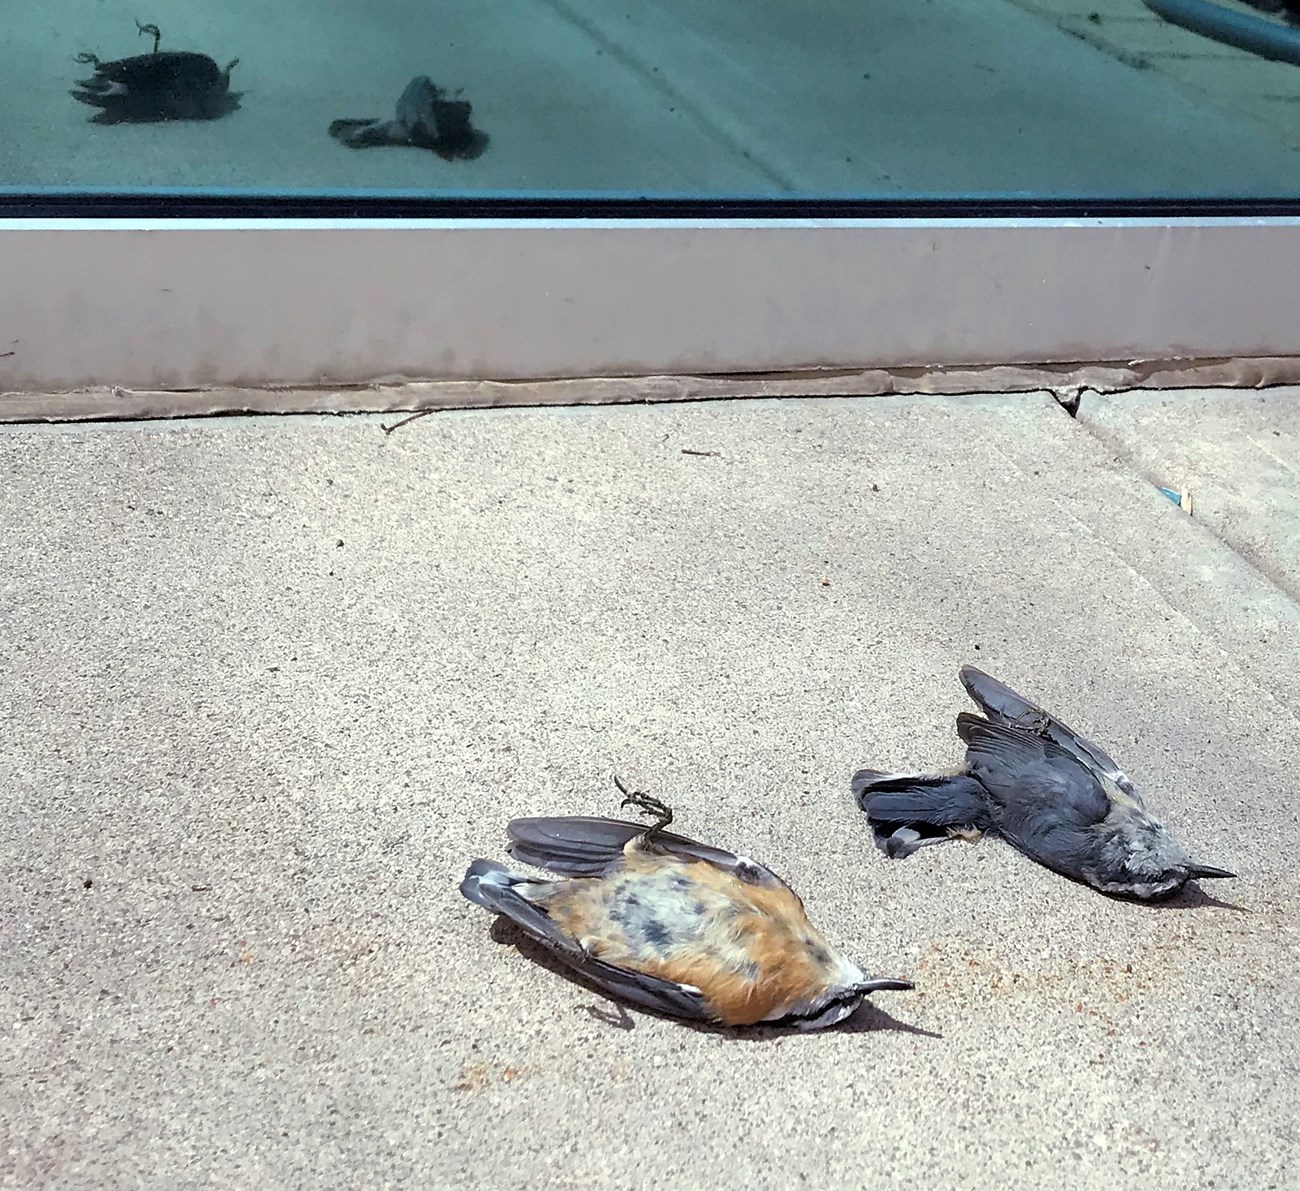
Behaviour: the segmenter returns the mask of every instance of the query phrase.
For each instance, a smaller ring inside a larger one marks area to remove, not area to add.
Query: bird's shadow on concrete
[[[580,987],[589,990],[604,999],[605,1005],[580,1006],[580,1011],[615,1030],[630,1031],[636,1029],[636,1016],[659,1018],[693,1031],[741,1041],[762,1042],[785,1038],[815,1038],[822,1035],[867,1033],[884,1030],[937,1039],[944,1036],[897,1019],[866,998],[855,1012],[836,1026],[818,1031],[802,1031],[793,1026],[765,1025],[734,1027],[673,1017],[636,1005],[634,1017],[622,1002],[614,1000],[602,989],[577,971],[557,959],[549,950],[506,919],[497,918],[490,930],[490,938],[499,945],[514,946],[524,958]]]
[[[1209,908],[1225,909],[1241,913],[1251,913],[1249,907],[1220,899],[1207,892],[1196,884],[1189,882],[1175,896],[1157,901],[1149,901],[1127,896],[1103,893],[1111,900],[1139,906],[1146,910],[1189,910]]]
[[[1156,905],[1169,909],[1191,909],[1212,908],[1225,909],[1241,913],[1251,913],[1249,907],[1221,899],[1207,892],[1198,885],[1189,882],[1178,894],[1164,902]]]

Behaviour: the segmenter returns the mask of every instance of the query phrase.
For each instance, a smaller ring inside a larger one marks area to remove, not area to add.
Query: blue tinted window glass
[[[169,0],[14,0],[5,17],[6,94],[0,109],[0,186],[10,191],[195,189],[256,192],[552,196],[564,195],[871,199],[994,198],[1291,197],[1300,193],[1300,65],[1300,30],[1290,24],[1289,0],[1258,0],[1262,8],[1227,0],[1107,0],[489,0]]]

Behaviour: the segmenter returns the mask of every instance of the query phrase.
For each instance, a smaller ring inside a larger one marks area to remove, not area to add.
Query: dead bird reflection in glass
[[[140,36],[153,36],[153,52],[106,62],[93,53],[78,53],[76,62],[94,67],[93,77],[79,81],[70,94],[83,103],[101,109],[90,119],[97,124],[144,123],[184,120],[213,120],[240,108],[240,93],[230,91],[230,76],[239,59],[231,60],[223,70],[210,56],[192,51],[160,51],[161,32],[158,25],[136,23]]]
[[[481,155],[488,143],[488,136],[471,125],[472,105],[457,94],[450,95],[427,76],[417,76],[408,83],[397,102],[394,120],[344,118],[334,120],[329,127],[329,134],[351,148],[383,146],[407,146],[430,150],[445,159],[472,159]]]

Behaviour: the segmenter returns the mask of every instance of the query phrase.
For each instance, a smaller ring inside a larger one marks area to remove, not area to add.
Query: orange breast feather
[[[778,1015],[783,1011],[826,990],[833,962],[831,949],[809,921],[798,897],[788,889],[750,885],[704,861],[689,861],[642,852],[629,854],[619,872],[604,878],[565,881],[547,901],[548,912],[561,928],[605,962],[701,989],[713,1018],[730,1025],[752,1024]],[[640,946],[610,909],[628,889],[652,892],[664,916],[678,931],[672,942],[655,954]],[[662,879],[666,872],[675,878],[670,890]],[[680,898],[680,904],[665,904],[665,898]],[[681,934],[682,922],[696,924]]]

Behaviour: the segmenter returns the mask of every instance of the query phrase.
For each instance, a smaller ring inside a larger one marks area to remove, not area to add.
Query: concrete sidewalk
[[[385,436],[376,417],[337,417],[3,429],[0,441],[0,777],[10,808],[1,822],[0,1183],[64,1188],[549,1187],[1293,1187],[1300,1178],[1294,1123],[1300,1080],[1297,893],[1300,611],[1276,580],[1161,496],[1125,452],[1043,396],[722,403],[433,414]],[[503,823],[514,814],[615,811],[614,771],[673,802],[683,832],[754,855],[790,879],[828,935],[872,972],[916,979],[915,993],[883,994],[846,1029],[815,1035],[711,1033],[634,1013],[626,1031],[603,1021],[605,1001],[527,956],[455,887],[470,858],[503,855]],[[1112,902],[1043,871],[997,843],[936,848],[894,865],[877,855],[846,786],[855,765],[944,765],[960,756],[951,720],[965,702],[955,671],[970,660],[1007,679],[1113,750],[1197,857],[1242,875],[1160,908]]]
[[[1288,387],[1257,392],[1246,390],[1211,390],[1156,393],[1089,394],[1080,406],[1080,418],[1138,471],[1162,486],[1192,492],[1196,517],[1272,580],[1293,601],[1300,597],[1300,390]]]

